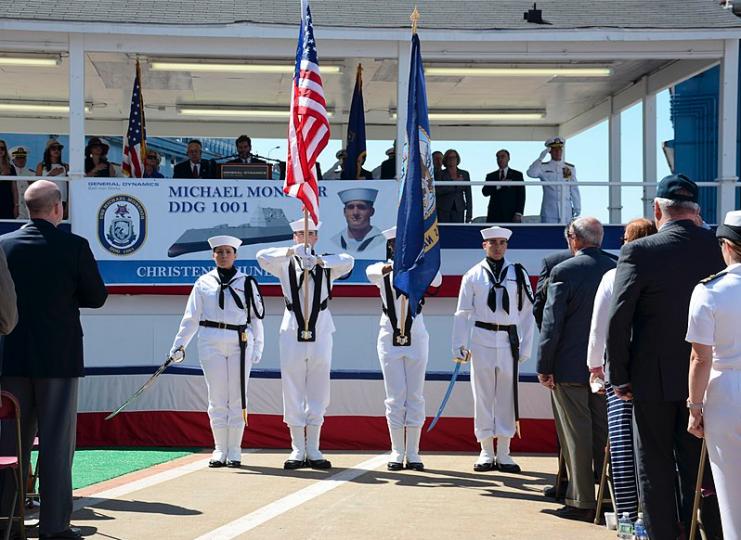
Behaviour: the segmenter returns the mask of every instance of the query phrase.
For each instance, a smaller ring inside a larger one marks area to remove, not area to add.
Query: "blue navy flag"
[[[351,104],[348,127],[345,167],[342,174],[342,180],[354,180],[360,178],[362,164],[364,163],[366,155],[366,136],[362,87],[362,67],[359,63],[357,70],[356,82]]]
[[[440,243],[437,220],[436,203],[432,171],[431,145],[424,75],[419,38],[415,32],[412,37],[411,67],[410,71],[404,167],[400,189],[394,264],[394,287],[408,297],[412,314],[416,315],[416,307],[440,268]]]

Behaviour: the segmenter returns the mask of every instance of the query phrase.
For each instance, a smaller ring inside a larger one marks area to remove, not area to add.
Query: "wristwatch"
[[[701,410],[703,409],[704,405],[703,401],[696,403],[691,402],[689,398],[688,398],[686,402],[686,405],[688,409]]]

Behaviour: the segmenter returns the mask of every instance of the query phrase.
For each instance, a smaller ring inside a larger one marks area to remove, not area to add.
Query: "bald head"
[[[54,214],[58,212],[61,221],[61,194],[59,189],[54,183],[44,180],[40,180],[33,183],[25,192],[24,197],[29,213],[31,219],[45,219],[54,222]]]

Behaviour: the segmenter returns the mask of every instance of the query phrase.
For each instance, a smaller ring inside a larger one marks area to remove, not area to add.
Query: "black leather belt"
[[[207,320],[203,320],[199,322],[199,325],[204,327],[231,330],[235,331],[242,332],[246,329],[247,325],[235,325],[224,323]]]
[[[480,328],[492,331],[500,331],[509,332],[511,328],[516,328],[516,325],[503,325],[490,323],[479,321],[475,321],[474,326]]]

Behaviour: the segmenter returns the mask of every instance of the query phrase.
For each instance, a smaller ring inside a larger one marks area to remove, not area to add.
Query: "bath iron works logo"
[[[109,198],[101,205],[98,214],[98,238],[103,248],[115,255],[122,256],[130,255],[139,250],[144,243],[147,235],[147,217],[145,208],[139,200],[129,195],[120,194]]]

